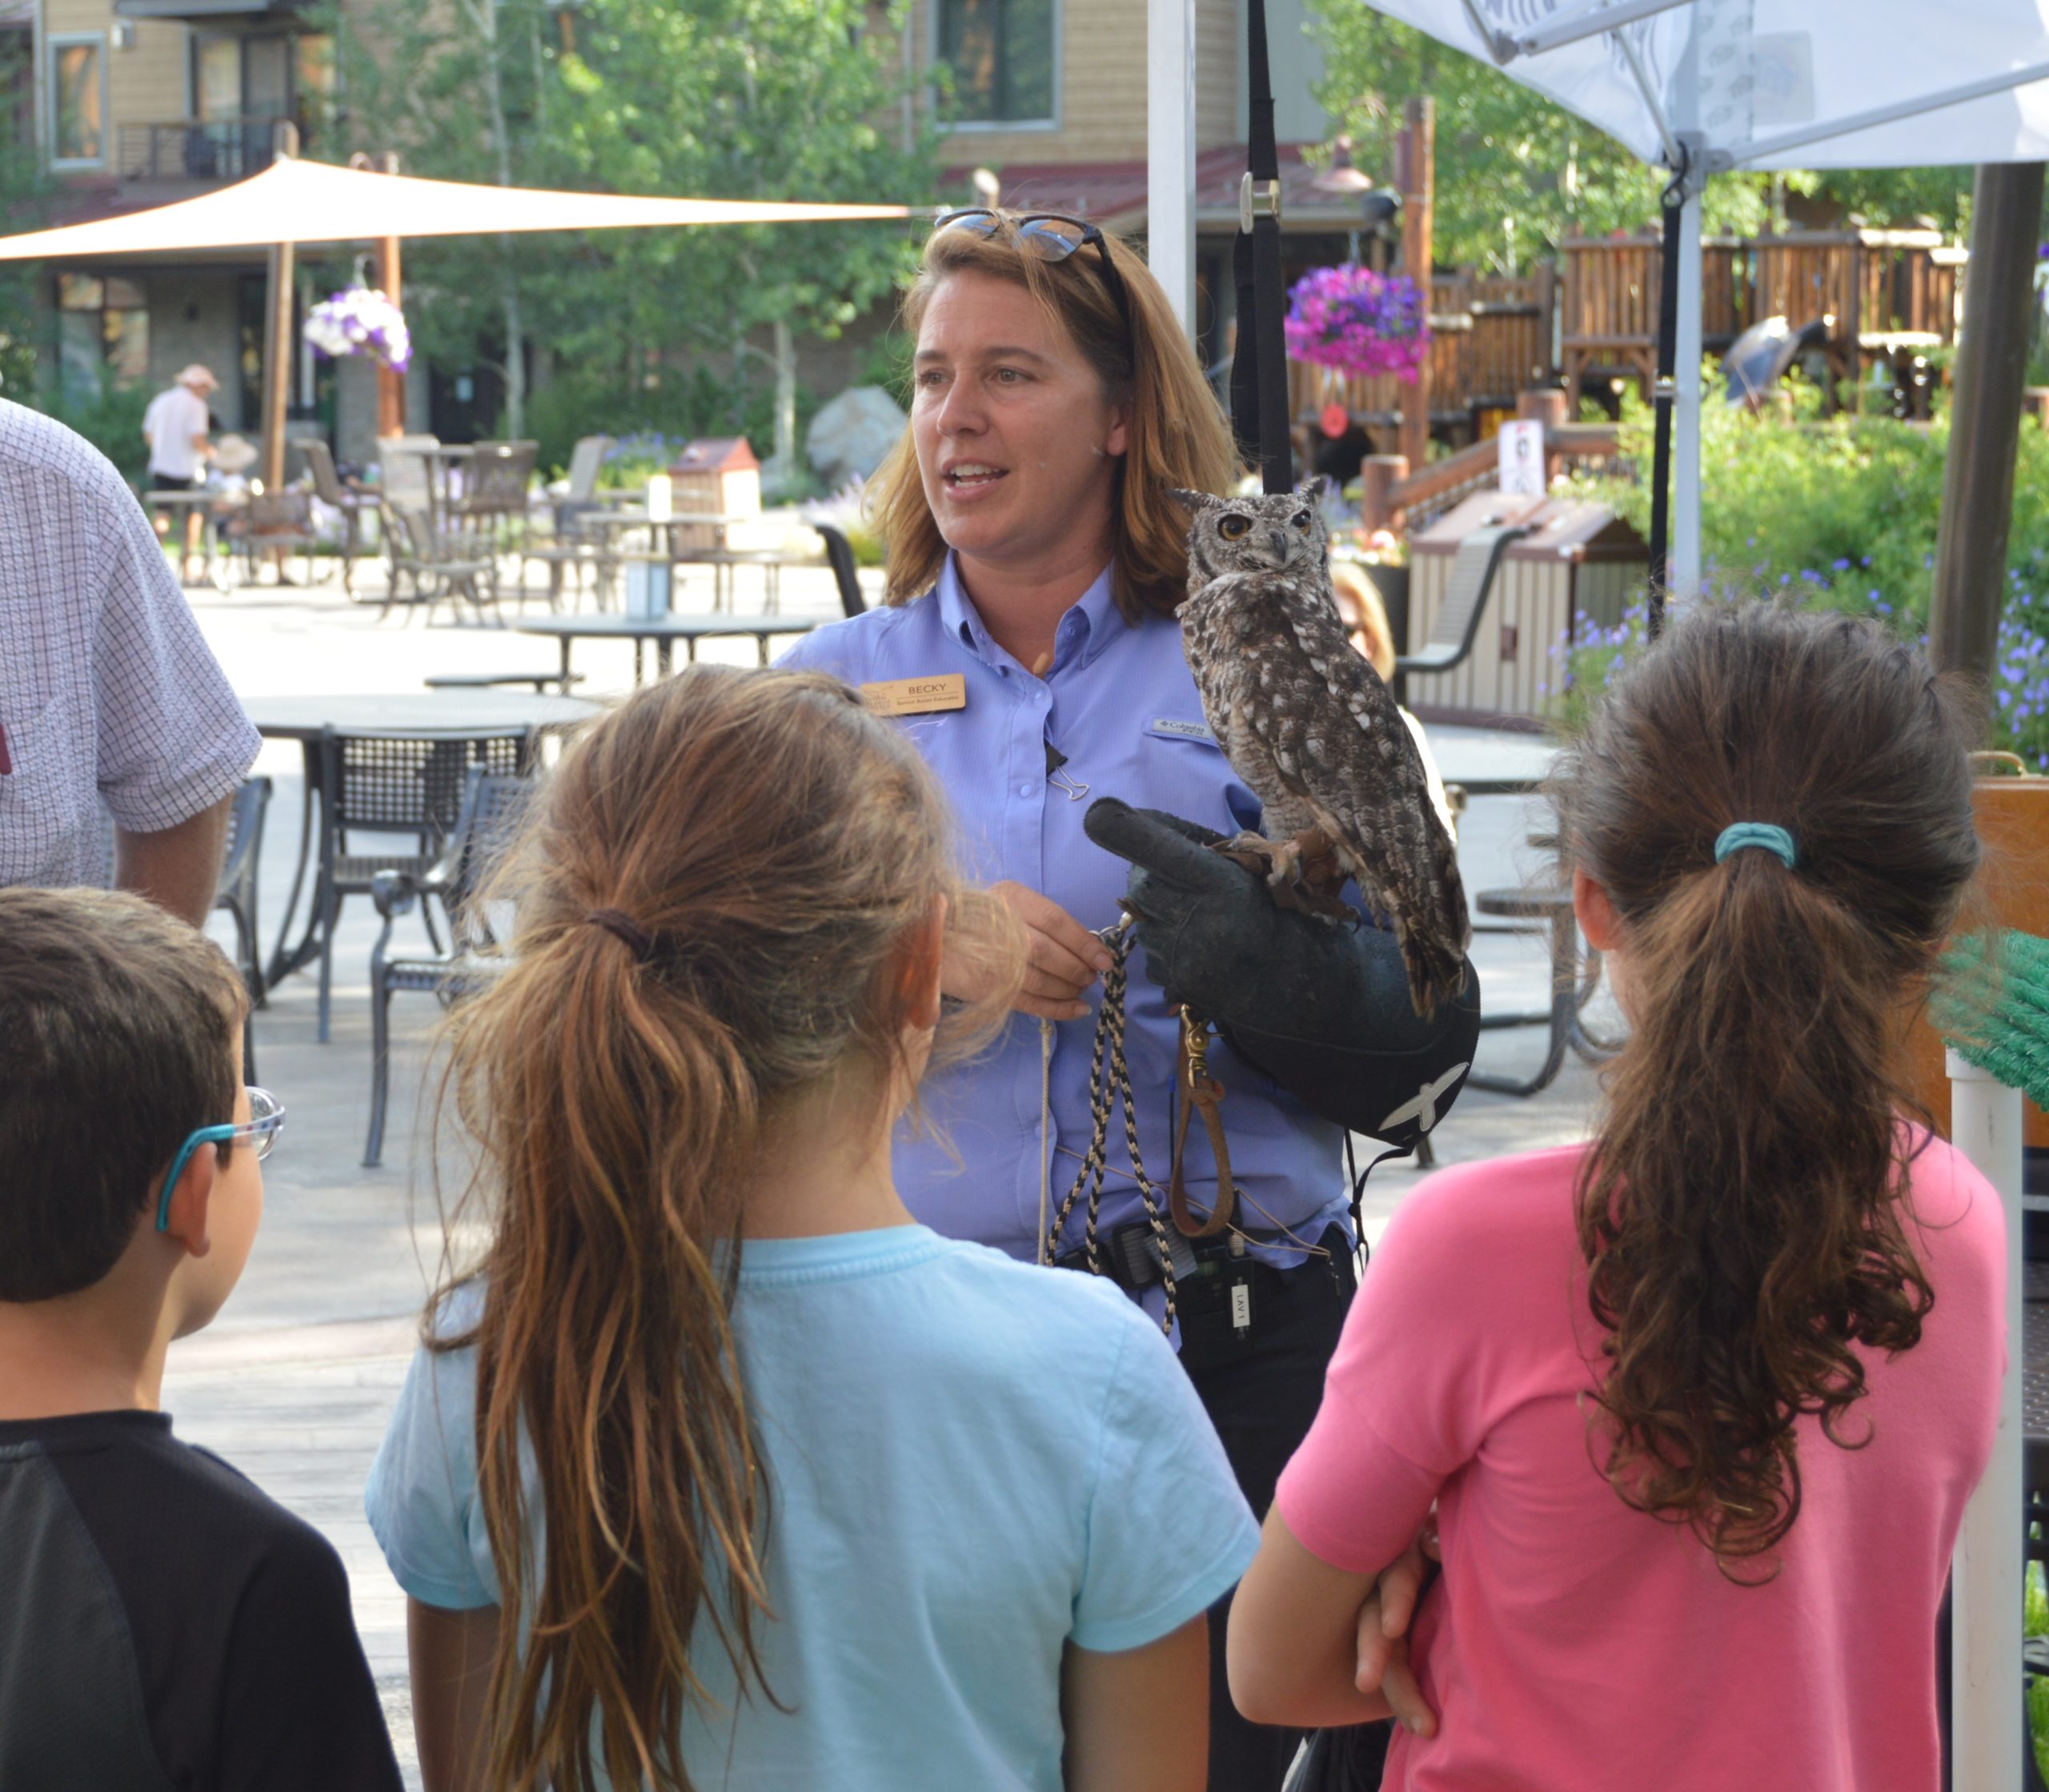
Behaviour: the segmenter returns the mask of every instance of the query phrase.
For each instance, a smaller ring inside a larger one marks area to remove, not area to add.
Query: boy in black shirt
[[[263,1192],[259,1166],[283,1117],[271,1096],[241,1087],[242,987],[223,955],[203,936],[139,897],[114,892],[0,888],[0,1787],[9,1792],[396,1792],[400,1779],[351,1614],[346,1575],[331,1545],[217,1457],[177,1441],[158,1405],[166,1346],[213,1319],[239,1279],[257,1229]]]

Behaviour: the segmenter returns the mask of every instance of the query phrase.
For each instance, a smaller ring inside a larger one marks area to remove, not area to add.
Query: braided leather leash
[[[1068,1221],[1086,1189],[1085,1254],[1090,1273],[1104,1274],[1099,1238],[1100,1207],[1108,1168],[1108,1138],[1113,1106],[1121,1101],[1127,1153],[1160,1261],[1165,1296],[1163,1330],[1171,1333],[1177,1315],[1178,1289],[1168,1229],[1169,1216],[1184,1236],[1207,1238],[1229,1224],[1236,1199],[1216,1105],[1225,1092],[1206,1073],[1207,1028],[1184,1008],[1181,1011],[1184,1094],[1202,1111],[1219,1165],[1219,1194],[1209,1221],[1198,1225],[1189,1215],[1181,1181],[1181,1153],[1189,1116],[1185,1111],[1174,1149],[1170,1193],[1164,1194],[1145,1169],[1137,1133],[1125,1044],[1129,925],[1128,919],[1100,935],[1111,954],[1093,1042],[1090,1068],[1092,1137],[1081,1168],[1049,1225],[1044,1242],[1045,1261],[1054,1261]]]

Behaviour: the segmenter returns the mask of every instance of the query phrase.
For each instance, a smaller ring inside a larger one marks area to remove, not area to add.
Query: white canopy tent
[[[189,199],[102,220],[0,238],[0,262],[259,247],[272,250],[271,325],[265,367],[264,478],[274,485],[283,474],[285,371],[289,360],[291,259],[294,245],[463,235],[768,222],[894,220],[908,216],[906,206],[740,201],[581,193],[460,183],[319,163],[281,154],[267,169],[241,182]]]
[[[1978,0],[1936,10],[1919,0],[1359,0],[1459,50],[1489,61],[1682,178],[1672,410],[1677,438],[1670,587],[1682,592],[1698,587],[1700,575],[1701,191],[1708,175],[1724,170],[2049,162],[2049,0]],[[2003,1193],[2009,1204],[2009,1369],[1994,1461],[1967,1515],[1955,1568],[1952,1783],[1959,1792],[2011,1792],[2022,1782],[2022,1332],[2019,1177]],[[1189,51],[1193,0],[1152,0],[1149,231],[1152,259],[1173,273],[1169,296],[1187,305],[1194,134]]]
[[[593,194],[476,185],[375,172],[281,157],[263,171],[231,186],[174,203],[102,220],[0,239],[0,260],[423,237],[754,222],[900,219],[908,215],[905,206],[786,203]]]

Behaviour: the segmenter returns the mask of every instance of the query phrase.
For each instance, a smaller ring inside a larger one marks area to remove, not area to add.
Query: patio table
[[[803,635],[818,625],[813,619],[720,615],[672,615],[640,618],[607,614],[593,615],[566,615],[522,619],[515,625],[519,632],[553,638],[559,641],[563,674],[570,671],[572,643],[578,639],[631,639],[633,643],[636,688],[644,681],[644,644],[656,643],[658,676],[668,676],[672,669],[673,643],[684,642],[688,659],[694,663],[699,641],[716,637],[747,637],[755,639],[760,664],[769,663],[769,641],[775,635]]]
[[[246,699],[243,707],[251,722],[266,738],[297,740],[302,745],[304,774],[299,856],[275,948],[263,977],[267,987],[311,962],[321,953],[327,893],[317,878],[302,936],[292,944],[294,916],[326,822],[321,743],[324,736],[415,736],[459,741],[522,733],[539,734],[571,728],[596,714],[599,706],[579,699],[498,690],[447,690],[413,692],[268,696]],[[321,805],[319,825],[315,824],[316,802]]]

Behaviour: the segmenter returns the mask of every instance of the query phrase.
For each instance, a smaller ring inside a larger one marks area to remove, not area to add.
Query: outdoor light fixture
[[[1376,239],[1382,238],[1401,209],[1401,194],[1377,188],[1370,176],[1356,166],[1353,159],[1353,142],[1349,135],[1340,135],[1333,141],[1329,163],[1310,179],[1313,190],[1340,198],[1358,199],[1361,211],[1361,227],[1348,232],[1349,259],[1355,263],[1360,261],[1359,239],[1361,234]]]

